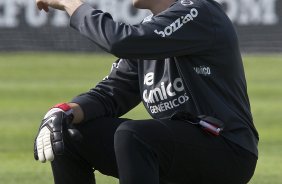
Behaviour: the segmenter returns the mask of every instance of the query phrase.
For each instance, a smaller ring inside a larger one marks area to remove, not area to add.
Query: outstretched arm
[[[160,59],[174,56],[193,55],[200,55],[212,49],[213,43],[216,36],[216,31],[210,11],[205,1],[197,1],[190,5],[184,5],[178,0],[167,9],[142,23],[137,25],[130,25],[114,21],[110,14],[93,8],[86,4],[82,4],[81,0],[37,0],[37,1],[58,9],[66,10],[71,16],[70,25],[75,29],[98,45],[103,49],[119,58],[136,59]]]
[[[76,9],[81,5],[82,5],[82,1],[80,0],[36,0],[37,7],[41,10],[43,10],[47,12],[49,11],[49,7],[51,7],[57,9],[66,11],[70,16],[71,16]]]

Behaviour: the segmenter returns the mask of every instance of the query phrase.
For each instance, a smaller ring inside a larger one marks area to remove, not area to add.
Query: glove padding
[[[49,111],[45,116],[40,126],[38,135],[37,136],[34,143],[34,158],[39,161],[43,163],[47,161],[53,161],[55,157],[55,155],[62,155],[64,151],[64,134],[66,131],[68,126],[71,125],[71,122],[73,118],[71,108],[66,104],[59,104]],[[69,108],[65,108],[66,105]]]

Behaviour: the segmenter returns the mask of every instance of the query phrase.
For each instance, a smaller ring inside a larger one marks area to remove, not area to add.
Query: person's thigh
[[[89,164],[93,166],[94,169],[106,175],[115,176],[113,177],[118,177],[116,161],[114,150],[114,134],[119,125],[123,122],[129,119],[113,118],[100,118],[95,120],[84,123],[76,126],[82,136],[82,140],[74,144],[76,148],[81,155],[81,157],[85,159]]]
[[[256,157],[251,153],[220,136],[215,136],[208,133],[196,126],[183,121],[163,121],[173,132],[175,140],[175,150],[174,161],[171,166],[171,170],[168,176],[169,180],[179,181],[182,184],[187,183],[210,184],[244,184],[248,182],[253,174],[256,164]]]
[[[136,121],[133,120],[122,123],[119,127],[117,131],[121,131],[124,130],[133,132],[154,150],[158,159],[160,170],[160,180],[174,183],[183,184],[195,183],[200,184],[214,184],[227,184],[240,184],[247,183],[253,172],[255,166],[256,160],[252,155],[226,140],[220,136],[214,136],[205,132],[197,126],[182,121],[160,120],[140,120]]]

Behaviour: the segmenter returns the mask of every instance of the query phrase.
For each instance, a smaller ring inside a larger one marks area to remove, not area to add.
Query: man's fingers
[[[50,130],[46,127],[42,128],[47,130],[45,130],[45,134],[43,136],[43,144],[45,159],[48,161],[53,161],[54,159],[54,154],[52,149],[51,138],[51,134]]]
[[[42,10],[44,5],[44,3],[40,1],[37,0],[36,3],[39,10]]]
[[[45,133],[45,131],[43,129],[47,127],[44,127],[39,133],[39,134],[36,140],[37,152],[38,156],[38,160],[43,163],[46,161],[44,153],[44,150],[43,137]]]
[[[37,0],[36,3],[39,10],[43,10],[42,9],[46,12],[50,11],[49,10],[48,5],[45,3],[41,1]]]
[[[45,126],[40,131],[38,136],[36,140],[36,144],[37,150],[38,160],[43,163],[45,163],[47,159],[47,161],[53,161],[54,159],[54,153],[52,148],[51,137],[51,133],[49,129]]]
[[[43,8],[45,12],[49,12],[49,8],[46,4],[44,7],[43,5]]]

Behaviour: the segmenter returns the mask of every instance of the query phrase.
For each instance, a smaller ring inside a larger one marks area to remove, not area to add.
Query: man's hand
[[[49,161],[53,161],[56,154],[57,155],[62,155],[64,151],[64,141],[63,143],[64,134],[68,129],[68,133],[73,135],[77,134],[77,130],[72,129],[69,131],[71,123],[73,119],[73,111],[68,104],[62,103],[64,104],[58,104],[48,111],[43,120],[40,126],[38,135],[35,140],[34,147],[34,155],[35,159],[42,162]]]
[[[61,10],[65,10],[64,0],[36,0],[36,3],[39,10],[43,10],[42,9],[46,11],[47,13],[49,10],[48,6],[49,7],[53,7],[52,8]]]
[[[76,9],[82,4],[81,0],[36,0],[36,3],[39,10],[43,10],[42,9],[47,12],[49,11],[49,7],[60,10],[67,11],[70,16],[71,16]]]

